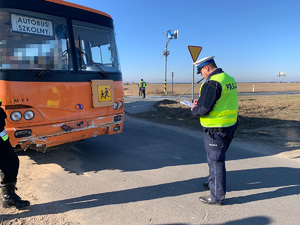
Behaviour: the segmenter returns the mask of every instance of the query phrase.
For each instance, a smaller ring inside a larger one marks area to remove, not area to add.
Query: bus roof
[[[87,7],[61,0],[26,0],[26,4],[24,4],[24,0],[0,0],[0,8],[10,8],[30,11],[34,11],[39,13],[43,13],[63,17],[67,17],[71,19],[76,20],[88,22],[113,28],[113,20],[111,16],[103,12]]]
[[[75,8],[81,9],[87,11],[88,11],[99,14],[106,16],[110,18],[113,18],[110,15],[101,11],[96,10],[88,7],[83,6],[73,3],[62,0],[43,0],[46,1],[54,3],[63,5]]]

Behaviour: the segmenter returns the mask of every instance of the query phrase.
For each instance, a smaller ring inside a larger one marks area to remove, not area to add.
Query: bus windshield
[[[98,71],[97,66],[99,66],[106,72],[117,72],[120,70],[119,65],[115,43],[113,30],[103,26],[91,24],[79,21],[72,21],[76,49],[79,68],[79,70],[86,71]]]
[[[66,19],[50,15],[14,9],[0,9],[0,69],[5,70],[57,70],[66,71],[74,69],[74,64],[70,48],[70,41],[68,27]],[[72,25],[74,35],[76,55],[73,59],[77,60],[78,70],[83,71],[98,71],[100,69],[106,72],[118,72],[120,71],[117,53],[115,43],[113,29],[101,26],[73,20]]]

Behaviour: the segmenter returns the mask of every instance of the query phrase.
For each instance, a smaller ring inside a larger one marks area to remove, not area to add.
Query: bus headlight
[[[26,120],[30,120],[33,119],[34,116],[34,112],[30,110],[26,110],[28,111],[25,111],[23,115]]]
[[[115,111],[116,110],[118,106],[118,103],[116,101],[112,107]]]
[[[15,111],[11,113],[10,117],[12,121],[16,122],[20,120],[21,120],[22,116],[22,115],[19,111]]]
[[[121,100],[118,105],[118,107],[120,110],[123,106],[123,102]]]

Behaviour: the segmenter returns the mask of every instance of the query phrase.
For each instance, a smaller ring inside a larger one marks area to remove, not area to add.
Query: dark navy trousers
[[[213,202],[222,203],[225,198],[226,192],[226,178],[225,155],[227,151],[234,136],[235,131],[237,127],[237,124],[233,125],[233,126],[220,129],[204,128],[204,142],[205,148],[207,155],[207,161],[209,168],[209,175],[208,179],[210,190],[210,196]]]
[[[3,141],[1,137],[0,140],[0,169],[1,183],[4,184],[15,182],[16,182],[17,177],[19,168],[19,159],[13,148],[10,143],[9,140]]]

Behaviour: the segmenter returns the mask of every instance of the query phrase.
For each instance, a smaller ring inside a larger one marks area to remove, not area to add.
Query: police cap
[[[214,56],[208,56],[210,57],[206,57],[201,59],[194,63],[194,64],[197,68],[197,74],[199,74],[201,70],[201,68],[213,62],[214,62]]]

